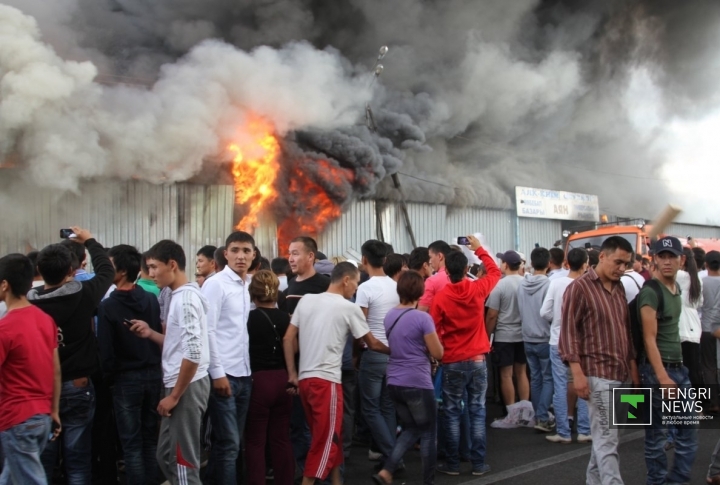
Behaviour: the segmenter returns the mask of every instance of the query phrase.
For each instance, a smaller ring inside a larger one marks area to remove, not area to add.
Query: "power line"
[[[444,187],[456,190],[460,188],[452,186],[451,186],[437,182],[429,180],[428,180],[418,177],[402,172],[396,172],[398,173],[407,177],[408,177],[421,181],[428,183],[435,184]]]

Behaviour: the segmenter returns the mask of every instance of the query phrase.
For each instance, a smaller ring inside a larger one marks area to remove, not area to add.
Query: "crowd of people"
[[[513,249],[492,256],[479,235],[469,235],[466,247],[439,241],[400,255],[384,242],[369,239],[361,247],[361,261],[325,257],[311,237],[297,236],[287,248],[287,258],[263,259],[250,233],[233,231],[222,247],[204,246],[195,256],[195,274],[188,273],[189,259],[179,244],[163,239],[143,253],[127,243],[106,249],[85,229],[73,226],[71,238],[28,255],[10,254],[0,259],[0,437],[3,446],[0,484],[117,483],[121,470],[127,484],[265,484],[269,472],[277,485],[343,482],[344,463],[355,440],[367,440],[369,458],[378,462],[370,478],[381,485],[404,473],[406,452],[415,447],[421,452],[423,484],[434,484],[435,474],[460,475],[460,461],[469,461],[474,477],[491,472],[487,462],[486,403],[491,373],[496,372],[504,416],[490,423],[493,428],[533,427],[552,443],[586,442],[592,447],[587,472],[588,484],[621,484],[618,430],[607,420],[613,386],[684,388],[713,385],[705,410],[719,413],[717,344],[720,337],[720,252],[683,248],[675,237],[658,239],[649,258],[638,255],[622,237],[608,237],[598,250],[535,247],[529,258]],[[696,426],[664,427],[658,418],[645,431],[647,484],[688,483],[699,443]],[[720,440],[707,473],[707,483],[720,485]],[[653,394],[650,413],[661,415],[661,399]],[[668,467],[665,451],[675,448],[675,461]],[[84,271],[88,254],[94,273]]]

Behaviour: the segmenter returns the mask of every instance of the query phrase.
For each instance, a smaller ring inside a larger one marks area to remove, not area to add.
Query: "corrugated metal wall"
[[[317,239],[319,250],[325,253],[328,258],[343,255],[344,251],[350,248],[360,251],[361,246],[367,239],[376,239],[376,226],[375,201],[369,200],[353,202],[346,212],[337,220],[331,223]],[[288,250],[281,248],[285,254]]]
[[[671,224],[666,231],[669,235],[670,234],[682,237],[691,236],[697,238],[720,238],[720,227],[704,226],[685,224]]]
[[[195,252],[205,244],[221,245],[232,227],[234,191],[232,186],[209,186],[185,184],[157,185],[134,181],[124,182],[86,184],[82,190],[82,195],[66,194],[61,196],[48,192],[28,192],[14,197],[19,207],[23,207],[24,218],[10,231],[1,231],[0,236],[0,254],[27,251],[26,243],[35,248],[41,248],[53,242],[57,242],[59,229],[76,224],[89,229],[101,244],[107,247],[123,243],[131,244],[142,250],[146,250],[153,244],[162,239],[172,239],[182,245],[186,252],[189,268],[194,267]]]
[[[524,218],[520,218],[519,222],[520,234],[520,243],[519,250],[525,254],[528,259],[531,253],[534,248],[536,243],[540,245],[540,247],[551,248],[556,241],[562,239],[562,230],[561,221],[545,219]]]

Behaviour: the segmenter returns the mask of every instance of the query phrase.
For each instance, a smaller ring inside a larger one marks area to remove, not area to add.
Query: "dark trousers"
[[[266,459],[265,449],[268,440],[274,473],[274,484],[279,485],[292,485],[294,476],[294,460],[290,437],[290,419],[292,411],[292,396],[287,393],[286,387],[288,375],[286,370],[255,371],[252,376],[252,389],[245,430],[245,451],[248,485],[265,485]]]
[[[355,416],[355,398],[357,387],[357,378],[356,371],[354,370],[342,370],[342,377],[343,401],[343,426],[342,430],[343,448],[343,452],[345,459],[349,458],[351,450]]]
[[[709,332],[703,332],[701,335],[700,350],[703,382],[705,386],[712,386],[713,394],[711,395],[710,406],[716,409],[720,408],[720,400],[717,389],[718,381],[717,358],[717,339]]]
[[[699,343],[687,342],[682,342],[683,363],[688,370],[690,382],[694,388],[702,387],[703,383],[702,371],[700,355],[701,355],[701,347]]]
[[[113,392],[113,400],[119,438],[123,448],[124,454],[126,481],[127,485],[154,485],[162,481],[159,467],[156,457],[160,417],[157,411],[157,407],[164,388],[162,381],[162,373],[160,367],[124,372],[117,375]]]

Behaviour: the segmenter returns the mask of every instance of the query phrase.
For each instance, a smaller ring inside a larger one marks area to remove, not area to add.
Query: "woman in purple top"
[[[394,402],[396,411],[403,428],[391,455],[385,462],[381,471],[372,477],[376,484],[384,485],[392,482],[392,474],[408,449],[421,438],[421,454],[423,466],[423,484],[428,485],[433,484],[436,465],[436,403],[431,375],[430,357],[441,359],[443,355],[443,349],[438,338],[432,318],[426,313],[416,309],[418,301],[424,292],[424,281],[421,275],[415,271],[407,271],[402,274],[397,283],[397,291],[400,298],[400,305],[388,312],[384,322],[389,347],[391,352],[387,370],[387,382],[390,395]]]

